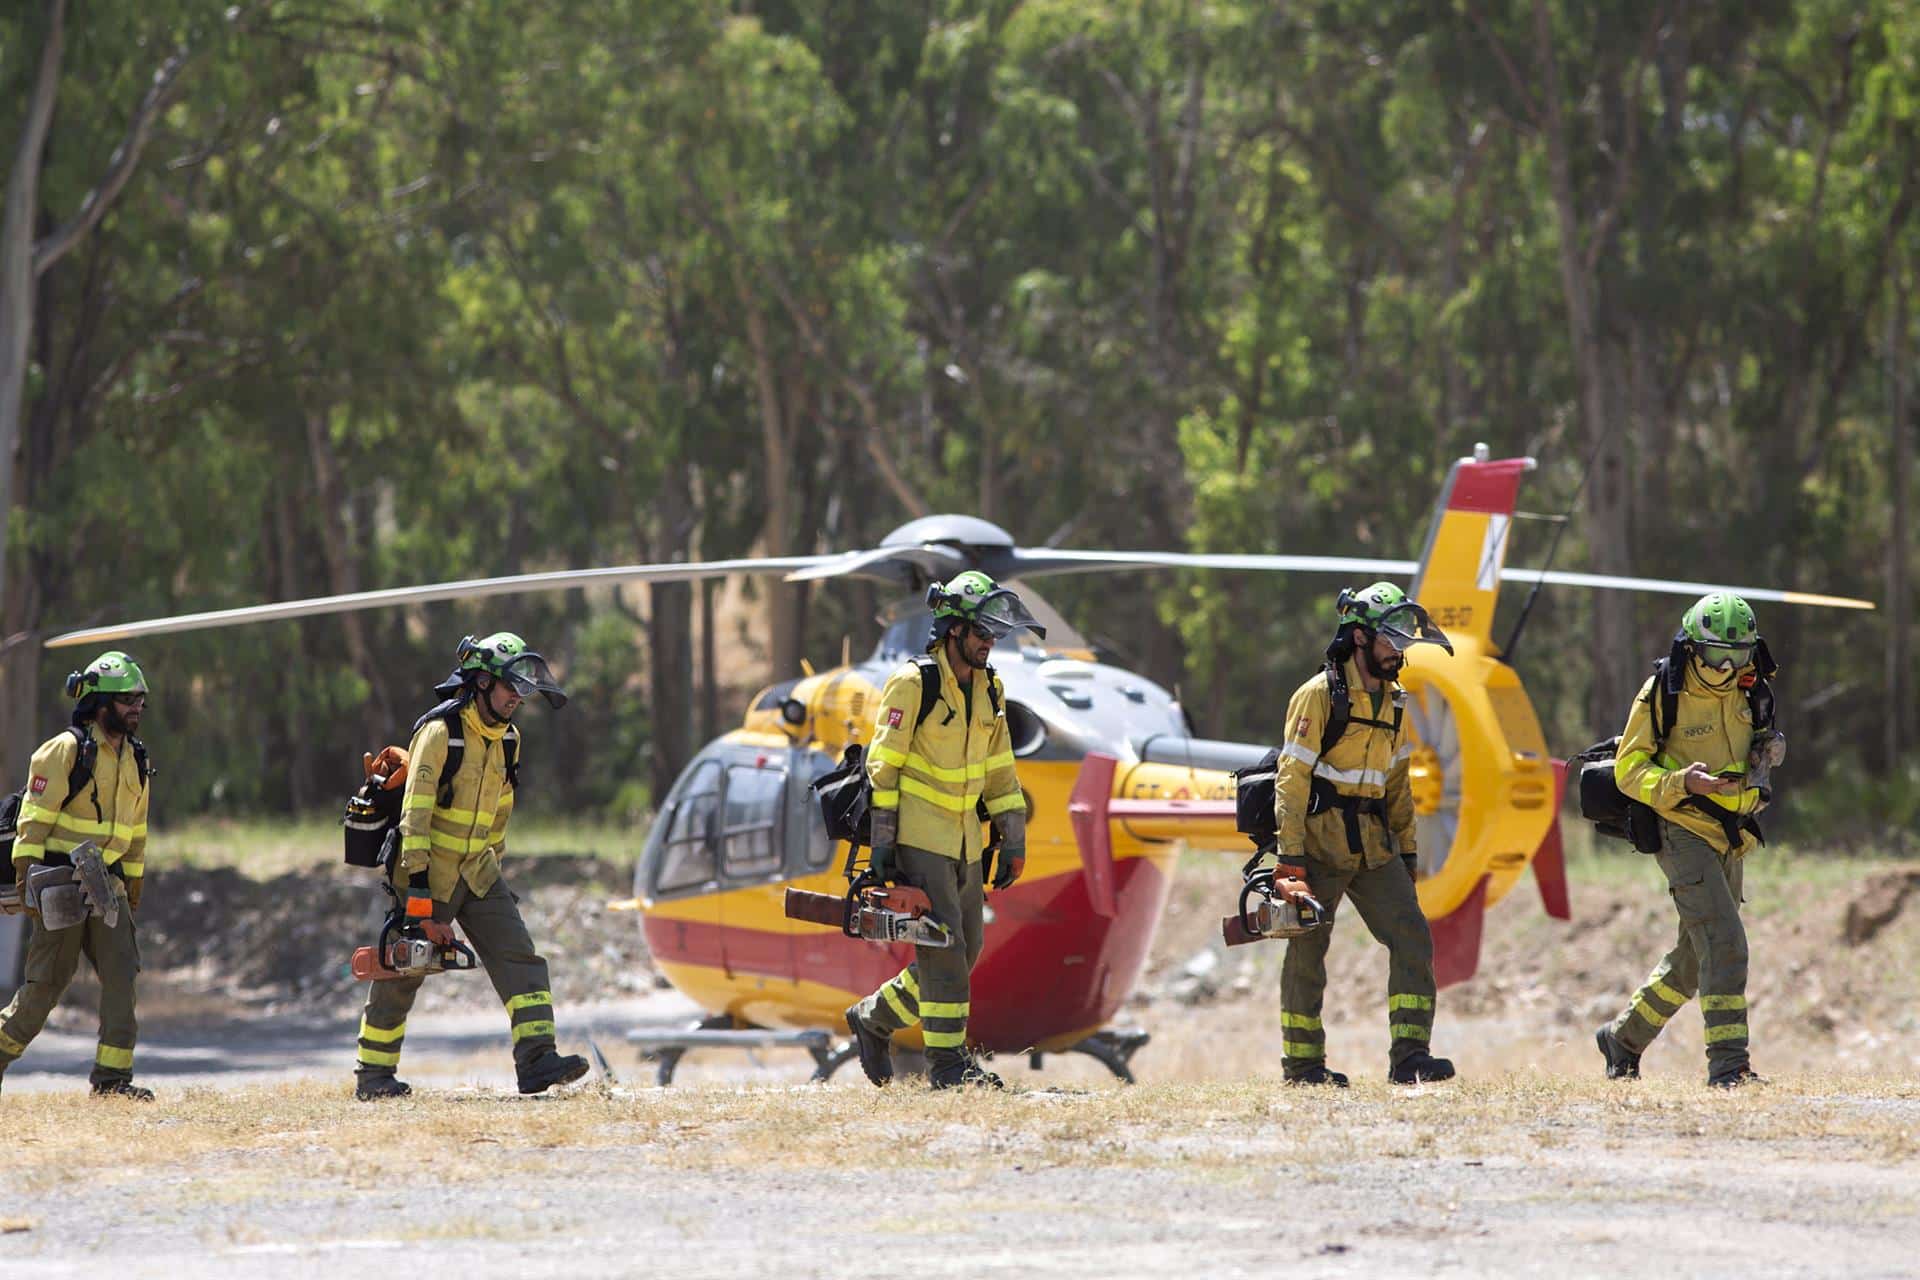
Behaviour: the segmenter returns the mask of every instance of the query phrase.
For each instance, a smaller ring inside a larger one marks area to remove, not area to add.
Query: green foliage
[[[1891,539],[1886,370],[1891,281],[1912,278],[1920,17],[1903,3],[1546,6],[1550,44],[1539,46],[1532,2],[1380,7],[1345,0],[864,6],[625,0],[538,7],[345,1],[325,7],[146,5],[131,23],[77,5],[42,200],[55,217],[92,186],[160,52],[186,40],[197,55],[128,188],[90,243],[44,277],[17,508],[8,514],[7,632],[338,591],[584,565],[869,546],[921,505],[996,519],[1029,544],[1414,556],[1445,468],[1475,444],[1541,458],[1521,506],[1553,513],[1615,493],[1634,572],[1878,595]],[[695,671],[680,649],[693,592],[519,596],[160,639],[133,647],[162,692],[149,719],[172,810],[310,807],[349,786],[359,751],[404,733],[463,633],[512,628],[557,662],[575,698],[529,733],[543,808],[633,819],[690,745],[694,701],[658,698],[710,674],[732,701],[765,670]],[[1181,691],[1203,734],[1258,738],[1327,640],[1339,578],[1188,574],[1048,581],[1045,593],[1111,653]],[[1547,595],[1518,660],[1556,749],[1599,737],[1589,690],[1638,676],[1670,634],[1680,603]],[[1799,769],[1880,733],[1885,618],[1835,639],[1827,618],[1766,608]],[[870,590],[791,591],[754,585],[756,653],[783,627],[817,664],[872,639]],[[1912,822],[1899,770],[1876,757],[1792,791],[1791,811]],[[0,138],[20,120],[42,19],[0,17]],[[1618,452],[1604,481],[1580,490],[1597,392]],[[11,685],[52,724],[64,655]],[[1596,355],[1576,343],[1568,264],[1590,271]],[[1598,568],[1599,536],[1577,508],[1559,564]],[[1645,652],[1593,652],[1604,609],[1628,618]],[[1543,559],[1552,526],[1522,524],[1510,562]]]

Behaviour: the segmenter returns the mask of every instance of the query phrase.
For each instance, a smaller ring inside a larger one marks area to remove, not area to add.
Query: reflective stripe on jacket
[[[1665,736],[1664,749],[1657,752],[1650,695],[1657,699],[1652,676],[1644,683],[1634,701],[1616,754],[1615,781],[1624,795],[1652,806],[1662,817],[1701,837],[1718,851],[1744,854],[1757,844],[1751,833],[1742,832],[1739,846],[1730,849],[1725,830],[1713,816],[1683,805],[1688,795],[1683,776],[1688,765],[1697,761],[1714,773],[1746,774],[1753,733],[1751,706],[1738,678],[1751,672],[1750,666],[1728,677],[1723,688],[1700,679],[1697,662],[1689,658],[1673,721]],[[1744,787],[1735,795],[1708,794],[1704,800],[1737,816],[1757,813],[1761,794],[1756,787]]]
[[[1024,807],[997,678],[993,697],[979,673],[974,676],[970,708],[941,645],[934,650],[941,681],[940,699],[916,728],[922,697],[922,677],[915,663],[905,663],[890,676],[881,695],[867,764],[874,808],[899,810],[898,844],[968,861],[979,857],[985,842],[975,806],[982,798],[990,816]]]
[[[464,738],[463,757],[446,808],[438,805],[438,793],[449,742],[448,727],[441,716],[429,720],[416,731],[409,747],[409,767],[401,813],[401,870],[406,876],[426,867],[432,897],[447,902],[463,878],[475,895],[484,895],[499,876],[499,860],[505,851],[504,832],[512,812],[514,793],[506,781],[504,740],[508,725],[485,726],[476,707],[470,702],[459,712]]]
[[[1343,666],[1350,693],[1349,724],[1339,740],[1322,755],[1319,747],[1332,707],[1332,697],[1324,669],[1297,688],[1289,702],[1275,788],[1276,825],[1282,858],[1305,854],[1338,869],[1383,866],[1392,856],[1417,853],[1414,806],[1409,782],[1410,736],[1405,715],[1398,732],[1359,723],[1364,718],[1391,722],[1400,687],[1391,681],[1384,684],[1378,711],[1361,681],[1355,658]],[[1345,817],[1333,807],[1308,817],[1312,780],[1317,777],[1330,784],[1340,796],[1384,800],[1387,821],[1362,816],[1359,825],[1365,855],[1357,859],[1349,850]]]
[[[68,795],[68,779],[79,755],[79,745],[71,733],[64,731],[40,745],[31,759],[29,781],[18,816],[18,832],[12,855],[13,861],[42,860],[50,853],[65,854],[89,838],[98,844],[108,865],[119,864],[122,875],[132,879],[144,873],[149,787],[141,782],[132,745],[123,738],[117,750],[95,731],[97,747],[91,779],[74,795]]]

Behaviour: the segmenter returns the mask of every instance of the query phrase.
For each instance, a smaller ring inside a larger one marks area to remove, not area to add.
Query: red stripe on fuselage
[[[1135,857],[1116,863],[1117,909],[1111,918],[1093,912],[1081,873],[1049,877],[988,895],[994,916],[971,980],[969,1037],[977,1046],[1001,1052],[1019,1051],[1068,1033],[1106,1024],[1138,980],[1168,893],[1168,876],[1151,859]],[[823,928],[793,934],[659,917],[646,917],[643,930],[652,953],[663,963],[706,966],[745,978],[799,980],[836,987],[857,999],[889,979],[913,958],[909,946],[885,948]]]

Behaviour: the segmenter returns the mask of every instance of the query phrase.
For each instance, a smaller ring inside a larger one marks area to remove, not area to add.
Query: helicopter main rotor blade
[[[1099,551],[1015,548],[1010,554],[1013,571],[1028,577],[1049,574],[1102,572],[1142,568],[1200,568],[1225,570],[1319,572],[1384,575],[1410,575],[1419,567],[1415,561],[1346,557],[1254,554],[1231,554],[1134,551]]]
[[[634,582],[664,583],[689,582],[736,573],[783,573],[839,557],[814,555],[806,556],[616,566],[594,569],[535,573],[394,588],[179,615],[70,631],[46,640],[47,649],[127,640],[132,638],[410,604]]]
[[[791,582],[815,581],[843,577],[860,577],[904,585],[910,589],[916,585],[916,571],[919,578],[930,581],[949,577],[968,566],[969,558],[955,548],[936,544],[884,547],[820,558],[820,562],[787,574],[785,580]]]
[[[1502,580],[1529,584],[1542,581],[1548,584],[1618,590],[1630,590],[1695,597],[1716,591],[1728,591],[1747,599],[1820,607],[1872,610],[1877,607],[1871,600],[1778,589],[1732,586],[1723,584],[1604,575],[1507,567],[1501,571]]]

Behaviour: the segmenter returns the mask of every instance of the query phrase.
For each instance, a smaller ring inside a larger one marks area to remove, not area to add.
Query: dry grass
[[[419,1152],[483,1149],[489,1168],[539,1170],[558,1153],[638,1147],[679,1169],[867,1172],[999,1162],[1045,1167],[1179,1167],[1229,1177],[1250,1159],[1309,1170],[1380,1160],[1528,1158],[1544,1149],[1693,1144],[1766,1153],[1766,1159],[1837,1158],[1896,1166],[1920,1154],[1920,1081],[1850,1078],[1841,1092],[1826,1078],[1789,1078],[1732,1096],[1694,1084],[1621,1086],[1526,1072],[1481,1081],[1403,1090],[1364,1080],[1345,1092],[1289,1090],[1271,1076],[1233,1083],[1143,1085],[1134,1089],[1014,1090],[999,1094],[939,1094],[911,1081],[882,1092],[804,1086],[654,1090],[589,1088],[564,1098],[526,1099],[485,1090],[447,1090],[377,1107],[355,1104],[343,1084],[185,1090],[150,1105],[98,1102],[73,1092],[9,1098],[9,1142],[0,1153],[0,1174],[10,1186],[44,1196],[85,1184],[222,1174],[197,1194],[217,1202],[244,1202],[284,1181],[363,1186],[419,1169]]]

